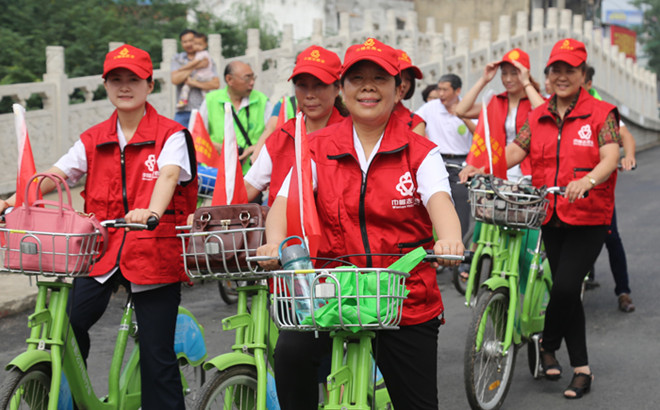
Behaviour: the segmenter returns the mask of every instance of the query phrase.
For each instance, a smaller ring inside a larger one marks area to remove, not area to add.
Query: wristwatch
[[[596,180],[592,177],[588,175],[586,175],[587,178],[590,183],[591,183],[592,187],[592,188],[596,186]]]

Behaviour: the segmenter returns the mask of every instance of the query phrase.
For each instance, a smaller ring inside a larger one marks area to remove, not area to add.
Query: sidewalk
[[[29,277],[24,275],[9,273],[5,271],[0,271],[0,319],[7,316],[24,311],[33,307],[36,299],[38,289],[35,282],[43,277]],[[80,195],[83,185],[81,185],[71,189],[74,210],[82,210],[83,206],[83,201]],[[57,200],[57,192],[45,195],[45,199],[53,200]]]

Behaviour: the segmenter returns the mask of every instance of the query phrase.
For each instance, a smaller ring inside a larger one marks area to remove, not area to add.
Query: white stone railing
[[[226,64],[235,59],[250,63],[258,77],[255,87],[273,99],[292,92],[291,84],[287,82],[298,52],[312,44],[318,44],[337,52],[341,58],[348,45],[362,42],[368,37],[373,36],[392,46],[406,50],[413,60],[424,71],[425,79],[418,81],[418,89],[437,81],[442,74],[452,72],[462,77],[465,91],[480,76],[485,64],[498,59],[509,49],[519,47],[530,54],[532,75],[542,83],[543,68],[554,43],[563,37],[573,37],[587,44],[590,62],[596,69],[594,84],[605,98],[616,105],[641,145],[656,143],[660,140],[660,122],[658,115],[656,75],[638,66],[603,38],[600,30],[593,30],[593,23],[569,12],[568,10],[547,9],[546,20],[542,9],[533,10],[531,30],[527,30],[529,18],[525,12],[517,12],[514,25],[512,16],[501,16],[498,34],[493,35],[490,23],[482,22],[479,26],[479,38],[470,39],[467,28],[457,28],[456,39],[452,38],[452,25],[446,25],[438,32],[433,18],[427,18],[427,32],[418,31],[416,12],[408,11],[403,14],[394,10],[366,10],[363,16],[362,31],[350,31],[348,13],[341,14],[338,35],[323,37],[323,23],[319,20],[314,20],[314,30],[310,41],[293,44],[293,26],[285,26],[280,47],[272,50],[260,51],[258,30],[248,30],[248,45],[245,57],[224,58],[221,53],[221,37],[217,34],[209,35],[209,50],[221,75]],[[64,49],[58,46],[50,46],[46,49],[47,69],[42,82],[0,86],[0,98],[8,96],[22,104],[33,94],[41,95],[44,105],[42,110],[27,111],[28,130],[38,170],[46,169],[59,158],[86,128],[109,117],[113,106],[106,100],[92,101],[92,93],[103,84],[100,75],[68,79],[64,71]],[[4,148],[0,152],[0,194],[12,192],[15,186],[16,162],[16,141],[12,114],[1,114],[0,119],[0,139]],[[154,79],[159,82],[160,90],[148,99],[162,115],[172,117],[174,112],[174,88],[170,81],[170,62],[177,49],[177,39],[164,39],[161,67],[154,71]],[[69,95],[78,89],[85,95],[85,103],[69,104]],[[409,104],[410,108],[418,108],[422,102],[419,91]],[[500,81],[492,81],[489,86],[497,92],[503,91]],[[397,29],[397,19],[406,21],[404,30]],[[111,43],[108,49],[113,49],[122,43]]]

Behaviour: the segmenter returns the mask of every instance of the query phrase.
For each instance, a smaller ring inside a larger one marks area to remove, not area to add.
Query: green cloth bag
[[[379,288],[384,292],[392,286],[396,287],[389,294],[408,296],[409,290],[388,272],[361,274],[356,276],[351,272],[339,273],[338,280],[342,295],[341,314],[344,324],[378,324],[378,317],[385,318],[398,312],[388,312],[388,303],[382,303],[379,308],[376,296]],[[325,305],[313,312],[317,327],[327,328],[336,326],[341,324],[339,318],[339,298],[331,298]],[[421,246],[404,255],[386,269],[408,273],[422,261],[428,255]],[[309,316],[303,320],[302,325],[313,325],[313,318]],[[359,331],[360,327],[352,327],[351,330],[355,332]],[[358,301],[360,306],[360,314],[358,319]],[[355,269],[354,265],[343,268]],[[359,296],[351,298],[345,296]]]

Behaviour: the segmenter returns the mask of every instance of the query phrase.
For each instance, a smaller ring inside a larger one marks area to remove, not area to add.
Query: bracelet
[[[156,216],[157,219],[160,219],[160,215],[157,212],[150,210],[150,213],[155,216]]]
[[[585,174],[585,176],[591,184],[592,186],[592,188],[596,186],[596,180],[594,178],[587,174],[586,176]]]

